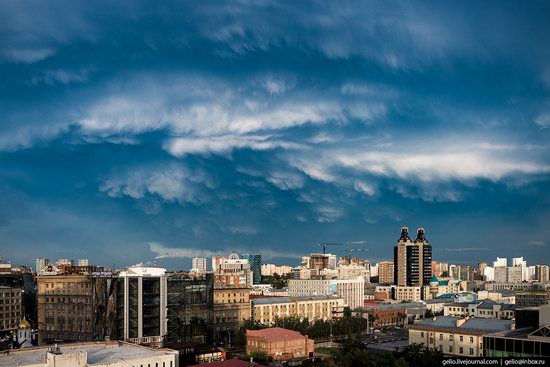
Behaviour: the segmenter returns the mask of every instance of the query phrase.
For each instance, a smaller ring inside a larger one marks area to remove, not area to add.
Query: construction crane
[[[346,244],[342,243],[319,243],[316,245],[324,247],[323,248],[323,254],[326,254],[326,247],[329,246],[343,246]]]

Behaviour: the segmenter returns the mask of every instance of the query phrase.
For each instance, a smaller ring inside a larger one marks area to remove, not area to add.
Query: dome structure
[[[23,316],[23,319],[19,322],[18,327],[18,329],[23,330],[27,330],[32,328],[31,324],[26,320],[25,316]]]

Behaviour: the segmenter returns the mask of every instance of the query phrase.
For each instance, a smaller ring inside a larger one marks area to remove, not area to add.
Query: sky
[[[0,255],[13,263],[34,266],[34,258],[89,258],[91,263],[119,267],[146,261],[172,269],[190,268],[190,257],[239,253],[262,253],[264,262],[297,265],[300,256],[320,250],[319,242],[346,244],[329,250],[343,256],[345,248],[359,248],[370,260],[391,259],[401,226],[424,227],[436,260],[463,263],[523,256],[531,265],[550,262],[550,3],[545,1],[516,2],[296,1],[241,0],[224,2],[192,1],[22,1],[0,1]]]

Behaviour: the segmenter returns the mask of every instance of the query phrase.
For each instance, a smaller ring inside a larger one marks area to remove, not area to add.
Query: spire
[[[420,227],[422,228],[418,228],[417,233],[417,237],[415,241],[416,242],[427,242],[427,240],[425,236],[425,232],[424,228]]]
[[[399,240],[405,242],[410,241],[410,238],[408,232],[408,228],[407,226],[403,226],[401,229],[401,234]]]

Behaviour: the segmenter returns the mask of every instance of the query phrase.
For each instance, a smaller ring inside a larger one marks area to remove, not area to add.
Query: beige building
[[[393,261],[382,261],[378,263],[378,271],[379,283],[384,284],[393,284],[394,282],[394,265]]]
[[[178,352],[170,349],[153,349],[124,342],[100,342],[81,343],[64,345],[57,348],[55,346],[23,349],[12,351],[8,354],[0,355],[0,367],[10,367],[14,366],[29,367],[126,367],[130,366],[151,367],[177,367],[179,362]]]
[[[290,274],[292,271],[292,267],[284,265],[279,266],[272,264],[262,264],[261,267],[261,274],[264,276],[272,276],[275,274],[277,274],[281,276],[283,275]]]
[[[38,275],[37,280],[37,306],[38,316],[39,344],[43,344],[48,341],[60,340],[67,341],[83,341],[92,340],[92,283],[90,277],[85,275]]]
[[[377,286],[375,289],[375,299],[380,300],[387,300],[391,299],[399,301],[410,301],[417,302],[422,300],[422,287],[404,286],[399,286],[392,285],[388,286]]]
[[[0,286],[0,332],[10,332],[16,330],[18,324],[22,317],[22,289],[17,287]]]
[[[548,282],[550,278],[549,277],[549,266],[547,265],[536,265],[535,270],[535,279],[539,282]]]
[[[326,320],[338,317],[342,317],[344,308],[344,299],[332,296],[307,296],[305,297],[277,297],[257,298],[252,301],[253,309],[253,320],[263,324],[272,325],[276,318],[281,318],[293,316],[298,316],[301,320],[306,318],[311,322],[319,319]]]
[[[246,330],[246,353],[249,354],[255,352],[263,352],[276,361],[281,361],[302,358],[307,358],[314,350],[314,340],[308,338],[295,331],[289,330],[282,328],[277,327],[258,330]]]
[[[483,356],[483,335],[487,333],[514,329],[514,320],[482,319],[448,316],[440,316],[429,319],[420,320],[413,324],[408,326],[409,336],[409,345],[416,344],[420,344],[432,349],[437,349],[443,352],[444,355],[451,355],[465,357],[479,357]]]
[[[291,297],[329,295],[337,296],[344,299],[345,305],[353,309],[364,306],[364,292],[365,282],[363,277],[358,277],[354,279],[332,279],[328,280],[320,279],[290,279],[288,285],[288,292]]]
[[[213,292],[214,304],[213,319],[214,333],[215,337],[224,336],[223,333],[231,332],[236,333],[244,321],[251,318],[250,288],[244,287],[225,287],[216,285]]]

